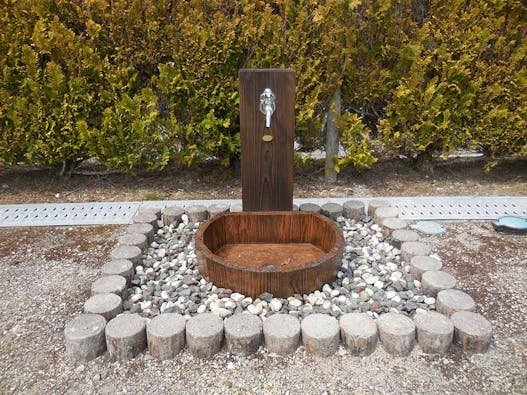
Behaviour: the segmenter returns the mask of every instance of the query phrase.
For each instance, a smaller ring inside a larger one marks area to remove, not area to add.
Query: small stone
[[[198,222],[202,222],[208,219],[209,214],[207,209],[205,206],[201,205],[192,205],[187,207],[186,208],[186,212],[189,218],[189,221],[194,223]]]
[[[464,292],[459,290],[453,289],[438,291],[436,303],[436,308],[438,312],[447,316],[452,316],[455,312],[460,311],[475,311],[476,306],[474,301],[472,297]]]
[[[114,259],[104,264],[101,268],[101,273],[105,276],[117,275],[125,278],[127,283],[130,284],[134,274],[133,262],[129,260],[125,259]]]
[[[342,337],[344,344],[346,344],[352,354],[358,356],[368,356],[375,350],[378,339],[378,335],[377,326],[374,320],[366,313],[349,313],[343,315],[340,319],[339,323]]]
[[[374,220],[377,224],[382,224],[383,219],[392,218],[397,218],[399,215],[399,211],[397,208],[393,207],[380,207],[375,210],[375,211],[373,216]]]
[[[365,206],[363,202],[358,200],[351,200],[343,203],[343,216],[350,219],[355,219],[353,220],[359,221],[364,214],[365,212]]]
[[[289,306],[296,307],[294,308],[299,308],[302,304],[303,303],[299,300],[295,298],[289,298],[288,301]]]
[[[124,277],[116,275],[110,275],[101,278],[97,280],[92,284],[91,291],[92,295],[109,293],[113,293],[122,298],[126,298],[126,280]]]
[[[325,215],[326,216],[335,221],[338,217],[342,216],[343,212],[343,209],[341,205],[336,203],[326,203],[321,206],[321,214]]]
[[[146,348],[146,324],[143,318],[136,314],[122,314],[109,321],[106,327],[106,341],[110,357],[114,360],[124,361],[132,358]]]
[[[222,345],[224,332],[223,321],[221,318],[211,313],[205,313],[194,316],[186,322],[186,336],[187,344],[191,353],[196,356],[202,358],[209,358],[220,350]]]
[[[270,303],[269,305],[272,311],[278,312],[279,311],[282,309],[282,303],[279,299],[273,298]]]
[[[421,280],[422,274],[427,271],[438,271],[442,269],[442,263],[438,259],[428,256],[414,256],[410,261],[410,274],[418,280]]]
[[[438,292],[448,289],[454,288],[456,285],[456,279],[451,274],[441,271],[428,271],[423,273],[421,280],[422,286],[422,291],[427,295],[437,296]]]
[[[200,305],[197,310],[197,313],[200,314],[204,313],[205,312],[207,308],[206,305]]]
[[[451,316],[451,319],[454,326],[454,340],[462,346],[464,351],[484,352],[488,347],[493,334],[492,325],[480,314],[468,311],[458,311]]]
[[[436,299],[432,297],[429,297],[424,299],[424,303],[428,305],[432,305],[435,304],[436,300]]]
[[[419,240],[419,235],[414,231],[406,229],[397,229],[392,232],[390,237],[390,241],[393,246],[400,249],[403,242],[415,242]]]
[[[93,314],[82,314],[69,322],[66,326],[64,331],[66,347],[66,353],[68,357],[76,362],[84,363],[89,361],[104,353],[106,349],[106,345],[104,333],[105,333],[106,320],[101,315]]]
[[[242,313],[240,314],[236,314],[226,319],[224,323],[226,344],[228,351],[235,354],[247,355],[252,354],[257,351],[261,343],[262,337],[262,322],[260,318],[248,313]]]
[[[413,242],[412,241],[408,242],[403,242],[400,249],[400,253],[402,258],[405,262],[410,262],[414,256],[423,255],[429,255],[432,250],[430,245],[417,241]]]
[[[181,207],[175,206],[169,206],[171,207],[166,207],[162,212],[162,216],[163,224],[166,226],[170,225],[174,225],[177,226],[180,222],[181,224],[183,213],[184,215],[184,211]]]
[[[154,228],[151,224],[141,223],[136,223],[138,224],[133,224],[128,226],[126,230],[126,233],[134,234],[139,233],[139,234],[143,234],[147,237],[148,243],[152,243],[154,240],[154,232],[155,234]]]
[[[446,353],[452,342],[454,331],[454,327],[449,318],[437,312],[428,311],[417,313],[414,317],[414,321],[417,331],[417,338],[419,345],[424,353]]]
[[[266,347],[269,352],[283,355],[292,353],[298,348],[301,329],[299,319],[287,314],[274,314],[265,320],[263,324],[263,331]]]
[[[138,247],[134,246],[126,246],[122,245],[117,247],[112,250],[110,255],[113,260],[123,259],[132,261],[133,265],[142,265],[142,251]]]
[[[307,351],[314,354],[327,357],[335,353],[339,345],[340,339],[340,328],[337,320],[329,315],[316,313],[309,315],[303,319],[301,326],[303,343]]]
[[[384,207],[390,207],[391,205],[389,201],[380,199],[373,199],[368,202],[368,208],[367,210],[368,216],[373,217],[375,212],[377,208]]]
[[[415,324],[411,319],[401,314],[391,313],[387,313],[381,315],[377,320],[377,324],[381,343],[386,351],[391,354],[401,356],[405,356],[409,355],[413,348],[415,343]]]
[[[84,304],[84,312],[88,314],[98,314],[104,317],[106,321],[109,321],[119,314],[123,311],[122,304],[122,299],[118,295],[111,293],[104,293],[100,294],[97,294],[89,298]]]
[[[304,203],[299,206],[299,210],[302,211],[312,212],[319,213],[321,212],[321,208],[319,205],[312,203]]]
[[[232,293],[230,297],[233,301],[237,302],[241,302],[245,297],[244,295],[237,293]]]
[[[174,313],[165,313],[157,316],[148,322],[147,327],[147,339],[149,352],[154,357],[163,360],[175,357],[185,346],[185,334],[186,320],[182,315]]]
[[[148,242],[147,237],[145,234],[137,233],[126,233],[120,237],[118,241],[120,245],[135,246],[143,250],[148,246]]]

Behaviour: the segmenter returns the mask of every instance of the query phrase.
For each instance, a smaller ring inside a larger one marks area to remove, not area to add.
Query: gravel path
[[[84,365],[76,366],[65,359],[63,333],[65,323],[80,312],[89,292],[91,282],[97,278],[99,271],[124,228],[120,227],[97,227],[10,229],[0,230],[0,286],[3,292],[0,307],[2,339],[0,343],[0,393],[109,393],[138,391],[152,393],[263,393],[267,394],[378,393],[421,393],[454,392],[527,393],[527,237],[496,234],[488,223],[446,223],[447,235],[428,239],[441,252],[445,269],[455,275],[461,288],[473,296],[479,309],[494,325],[495,335],[489,351],[484,354],[466,354],[455,347],[444,357],[424,355],[417,347],[407,359],[387,355],[380,346],[371,356],[364,358],[353,357],[342,348],[333,357],[325,358],[309,355],[301,348],[291,357],[278,357],[261,351],[250,357],[233,357],[223,351],[210,360],[197,360],[186,350],[173,360],[161,362],[152,359],[147,353],[127,363],[111,363],[106,355]]]

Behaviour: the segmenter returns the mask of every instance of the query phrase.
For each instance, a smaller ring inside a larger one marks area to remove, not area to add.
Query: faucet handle
[[[266,128],[269,128],[270,126],[271,117],[274,112],[276,108],[275,100],[275,96],[270,88],[265,88],[263,92],[260,96],[260,110],[262,114],[266,115]]]

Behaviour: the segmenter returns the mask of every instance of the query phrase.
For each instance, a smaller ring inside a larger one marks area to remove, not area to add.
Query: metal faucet
[[[266,128],[270,128],[271,121],[271,117],[274,112],[276,108],[275,100],[275,96],[273,92],[272,92],[270,88],[265,88],[263,92],[260,96],[260,110],[266,117]]]

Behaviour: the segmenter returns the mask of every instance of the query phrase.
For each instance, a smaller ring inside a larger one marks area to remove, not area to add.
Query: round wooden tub
[[[216,215],[201,225],[196,235],[196,252],[200,271],[202,275],[217,286],[229,289],[254,298],[265,292],[284,298],[296,294],[307,294],[334,280],[341,265],[342,253],[344,242],[342,231],[329,219],[318,214],[306,212],[240,212]]]

